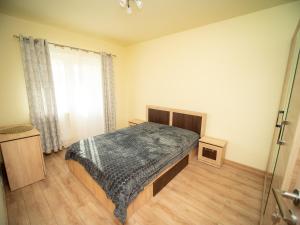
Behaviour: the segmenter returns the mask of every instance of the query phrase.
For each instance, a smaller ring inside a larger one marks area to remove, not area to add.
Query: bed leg
[[[198,147],[195,147],[189,154],[189,161],[193,160],[197,160],[198,151]]]

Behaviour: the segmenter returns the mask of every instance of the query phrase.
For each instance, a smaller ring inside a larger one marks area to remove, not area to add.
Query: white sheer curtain
[[[104,133],[105,128],[103,100],[102,79],[102,60],[100,55],[93,53],[58,47],[53,45],[49,45],[53,73],[55,93],[57,105],[59,125],[61,132],[61,138],[64,146],[67,146],[81,139]]]

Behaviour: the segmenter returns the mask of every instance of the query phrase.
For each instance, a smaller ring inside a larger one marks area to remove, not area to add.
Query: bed
[[[192,158],[196,156],[197,147],[199,138],[204,135],[205,129],[206,115],[202,113],[152,106],[147,106],[147,122],[138,125],[82,140],[70,146],[66,153],[66,158],[69,169],[95,196],[109,212],[113,213],[118,223],[124,224],[131,215],[154,196],[174,177],[184,168]]]

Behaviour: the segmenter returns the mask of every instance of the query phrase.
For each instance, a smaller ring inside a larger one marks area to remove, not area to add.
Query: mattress
[[[124,224],[126,220],[127,207],[143,189],[148,184],[160,174],[166,168],[176,161],[182,158],[192,149],[198,144],[199,134],[191,131],[175,127],[150,122],[146,122],[138,125],[118,130],[113,132],[92,137],[82,140],[70,146],[67,151],[65,157],[66,160],[74,160],[80,163],[97,183],[98,183],[115,205],[114,215]]]

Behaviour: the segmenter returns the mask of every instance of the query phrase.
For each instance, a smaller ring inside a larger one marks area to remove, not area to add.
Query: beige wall
[[[207,130],[206,135],[225,139],[229,141],[226,158],[241,163],[260,169],[265,169],[268,154],[274,126],[289,49],[290,41],[300,15],[300,2],[295,2],[224,21],[156,39],[131,46],[127,50],[127,71],[129,79],[129,113],[130,117],[145,118],[145,105],[150,104],[204,112],[208,113]]]
[[[122,127],[126,125],[127,115],[126,116],[127,110],[125,110],[127,106],[126,93],[126,86],[122,85],[126,82],[124,75],[123,68],[124,48],[116,44],[105,41],[98,38],[94,38],[57,28],[4,15],[5,14],[0,14],[0,126],[12,124],[28,122],[29,120],[29,115],[26,91],[19,46],[17,39],[11,37],[15,34],[21,34],[41,38],[45,38],[49,41],[92,50],[110,52],[117,55],[115,59],[115,77],[117,101],[117,126]]]

